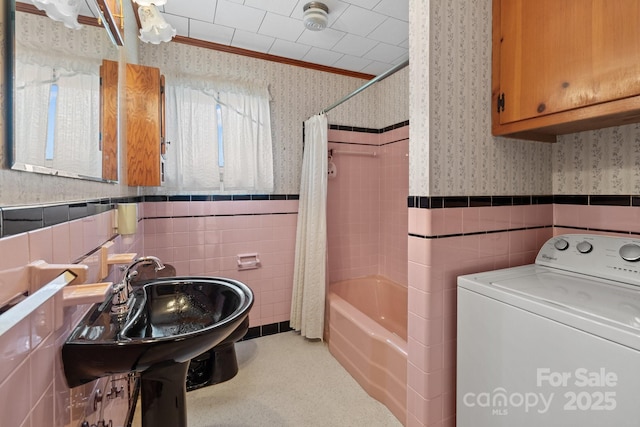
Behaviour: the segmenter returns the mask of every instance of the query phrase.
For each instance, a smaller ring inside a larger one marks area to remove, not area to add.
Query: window
[[[167,136],[171,144],[165,161],[166,173],[165,184],[167,188],[184,191],[211,190],[224,191],[273,192],[273,162],[268,89],[222,84],[216,82],[167,76],[166,83],[167,104],[166,108],[167,122]]]

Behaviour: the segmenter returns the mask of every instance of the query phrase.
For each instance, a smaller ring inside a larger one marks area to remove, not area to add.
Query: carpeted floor
[[[402,425],[385,406],[370,397],[330,354],[325,343],[305,340],[293,331],[236,343],[236,349],[240,369],[238,375],[227,382],[187,392],[188,422],[189,427],[364,427],[398,427]],[[134,420],[134,427],[140,426],[139,410]]]

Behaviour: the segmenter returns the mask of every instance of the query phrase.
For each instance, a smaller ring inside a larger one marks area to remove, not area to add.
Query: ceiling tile
[[[268,52],[274,41],[274,38],[258,34],[240,30],[236,30],[233,37],[231,45],[240,48],[264,53]]]
[[[384,43],[380,43],[365,54],[365,58],[375,60],[373,61],[387,62],[391,62],[395,60],[403,55],[407,53],[407,50],[402,48]]]
[[[334,63],[340,59],[343,55],[338,53],[327,50],[317,48],[313,47],[302,60],[328,66],[333,66]]]
[[[392,64],[377,62],[376,63],[375,61],[370,64],[361,70],[361,72],[374,75],[379,75],[393,68]]]
[[[189,37],[189,19],[185,17],[181,16],[177,16],[169,14],[163,13],[162,15],[169,24],[173,26],[176,30],[178,35],[182,36]]]
[[[407,39],[409,28],[408,23],[394,18],[388,18],[383,23],[370,33],[368,37],[373,39],[391,44],[399,45]]]
[[[401,20],[408,21],[409,9],[409,1],[387,0],[382,0],[373,10],[382,14],[390,16]]]
[[[85,2],[80,2],[79,15],[90,17],[94,17],[96,14],[92,8],[89,8],[88,4]],[[22,0],[22,2],[30,4],[34,3],[30,0]]]
[[[407,53],[401,56],[392,62],[393,65],[398,65],[404,62],[409,60],[409,53],[407,49]]]
[[[303,44],[325,49],[330,49],[344,37],[346,33],[329,28],[319,32],[307,30],[305,29],[297,41]]]
[[[335,51],[354,56],[358,56],[362,57],[367,52],[373,48],[378,44],[376,41],[368,39],[363,37],[357,36],[350,34],[345,35],[333,48]]]
[[[373,61],[366,59],[349,55],[345,55],[341,58],[332,65],[339,68],[355,71],[359,71],[363,69],[373,62]]]
[[[366,36],[376,28],[386,19],[383,15],[355,6],[350,6],[330,28],[362,36]]]
[[[298,43],[294,43],[286,40],[276,39],[268,53],[273,55],[300,60],[307,54],[311,47]]]
[[[231,28],[223,26],[195,20],[190,20],[189,31],[189,37],[193,38],[217,43],[225,45],[230,45],[235,31]]]
[[[301,21],[273,13],[268,12],[266,15],[262,23],[258,32],[261,34],[291,41],[296,41],[305,29],[304,25]]]
[[[168,1],[164,6],[164,11],[174,15],[178,15],[213,23],[216,9],[217,0],[201,0],[179,1]]]
[[[218,0],[214,23],[230,27],[233,27],[250,32],[257,32],[264,17],[267,12],[235,3],[225,0]]]
[[[290,16],[298,2],[298,0],[245,0],[244,3],[247,6],[268,11],[274,13],[285,16]]]
[[[379,0],[349,0],[349,4],[350,3],[357,6],[368,9],[372,9],[381,1]]]

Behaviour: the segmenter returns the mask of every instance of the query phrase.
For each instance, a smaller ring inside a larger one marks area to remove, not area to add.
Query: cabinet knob
[[[540,113],[544,112],[546,108],[546,105],[544,103],[540,103],[537,109],[537,112]]]

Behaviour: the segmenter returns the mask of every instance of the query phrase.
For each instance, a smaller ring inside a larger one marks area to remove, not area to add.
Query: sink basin
[[[253,294],[249,287],[232,279],[209,277],[170,277],[153,280],[133,290],[131,308],[124,319],[111,314],[111,298],[91,310],[72,332],[62,347],[62,357],[65,375],[69,386],[74,387],[111,374],[139,372],[141,377],[143,425],[157,425],[186,426],[186,410],[182,415],[176,406],[181,401],[183,410],[187,368],[191,359],[215,346],[235,330],[247,317],[253,302]],[[178,412],[178,419],[171,418]]]

